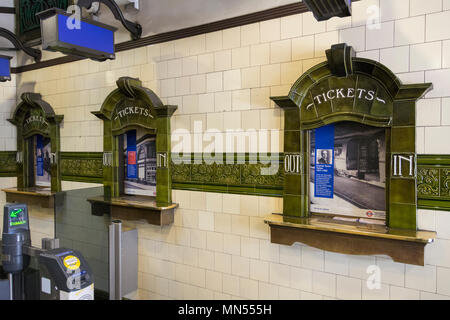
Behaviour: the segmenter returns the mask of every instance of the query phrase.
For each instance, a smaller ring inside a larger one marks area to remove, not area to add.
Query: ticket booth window
[[[14,202],[39,205],[45,208],[52,208],[59,202],[61,193],[60,136],[60,126],[64,116],[56,114],[50,104],[43,100],[39,93],[23,92],[20,97],[21,101],[15,109],[11,118],[7,120],[16,127],[17,137],[16,167],[17,171],[17,187],[5,189],[6,197],[6,202]]]
[[[138,79],[127,77],[122,77],[117,80],[117,88],[108,95],[99,111],[92,113],[102,120],[104,129],[103,175],[104,192],[103,196],[87,199],[92,205],[92,214],[103,214],[108,211],[114,219],[139,220],[145,220],[151,224],[162,226],[172,224],[174,220],[174,211],[178,205],[172,202],[172,190],[170,161],[171,139],[170,118],[177,109],[177,106],[164,105],[157,95],[151,90],[142,86],[142,82]],[[165,159],[164,163],[159,159]]]
[[[271,214],[263,220],[269,225],[271,242],[286,245],[298,242],[328,251],[356,255],[369,255],[386,254],[397,262],[424,266],[424,246],[435,238],[435,232],[418,230],[417,222],[416,101],[433,88],[431,83],[404,84],[387,68],[376,61],[357,57],[353,49],[344,43],[333,45],[325,52],[327,59],[307,70],[293,85],[287,96],[270,97],[284,112],[284,162],[283,214]],[[295,158],[299,164],[293,171],[289,164]]]

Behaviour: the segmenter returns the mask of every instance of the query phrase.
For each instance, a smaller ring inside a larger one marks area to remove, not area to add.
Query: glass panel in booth
[[[103,187],[80,189],[65,191],[65,199],[63,204],[55,210],[55,237],[60,239],[60,246],[72,249],[77,250],[82,254],[87,261],[94,275],[94,283],[96,294],[105,294],[106,298],[109,294],[109,288],[108,279],[109,275],[108,246],[108,228],[111,222],[110,215],[106,214],[102,216],[98,216],[92,215],[91,205],[87,200],[88,198],[103,195]]]

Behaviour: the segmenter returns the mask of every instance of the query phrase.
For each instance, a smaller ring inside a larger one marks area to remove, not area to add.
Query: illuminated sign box
[[[4,82],[9,81],[11,80],[10,61],[12,58],[12,57],[1,55],[0,56],[0,82]]]
[[[351,0],[303,0],[307,7],[313,14],[316,20],[320,21],[327,20],[333,17],[344,17],[351,16]]]
[[[65,54],[88,58],[99,61],[103,61],[109,59],[115,59],[114,32],[118,29],[111,26],[94,21],[82,18],[78,20],[71,15],[61,9],[54,8],[43,11],[37,14],[41,21],[42,47],[45,50],[61,52]]]

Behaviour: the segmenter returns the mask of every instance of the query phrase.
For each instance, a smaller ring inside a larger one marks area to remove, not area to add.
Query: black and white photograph
[[[127,146],[127,139],[126,134],[123,135],[124,139],[124,185],[125,183],[124,190],[125,194],[133,195],[156,196],[156,136],[152,134],[148,134],[143,130],[136,130],[136,160],[135,158],[136,166],[135,168],[137,172],[136,178],[128,178],[127,169],[128,171]]]
[[[385,129],[349,122],[341,122],[334,125],[334,151],[329,149],[315,149],[315,132],[311,129],[310,164],[311,201],[310,206],[311,212],[320,213],[326,213],[349,216],[384,220],[386,211],[385,190],[385,161],[386,156]],[[334,181],[333,186],[333,198],[318,197],[314,196],[315,178],[315,165],[333,164]]]
[[[333,162],[333,157],[332,159],[333,154],[333,150],[331,149],[317,149],[316,165],[317,164],[332,164]]]

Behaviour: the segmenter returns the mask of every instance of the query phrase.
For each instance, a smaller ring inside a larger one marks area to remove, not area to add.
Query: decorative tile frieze
[[[418,204],[419,208],[441,210],[450,210],[450,155],[423,155],[418,157],[417,182],[417,190]]]
[[[99,183],[103,182],[103,154],[99,152],[95,153],[73,152],[62,152],[61,155],[61,165],[62,179],[66,181],[92,182]]]
[[[422,167],[418,169],[417,189],[418,195],[423,196],[439,196],[439,179],[439,169],[426,167]]]
[[[5,152],[0,152],[0,177],[13,177],[17,175],[17,161],[16,156],[17,152],[13,151],[7,151]]]
[[[24,40],[30,40],[35,39],[40,37],[40,19],[35,15],[39,12],[55,7],[65,10],[69,5],[73,3],[73,0],[51,0],[53,1],[45,0],[15,0],[16,16],[16,23],[19,35]]]
[[[173,188],[176,189],[197,190],[243,194],[253,194],[273,196],[281,196],[283,188],[284,176],[282,155],[277,154],[272,156],[272,160],[265,156],[253,154],[224,154],[218,157],[224,160],[220,163],[212,162],[207,156],[192,154],[187,160],[181,161],[173,154],[171,163]]]
[[[273,157],[279,159],[276,165],[260,163],[248,163],[251,157],[247,154],[245,163],[235,164],[209,164],[200,156],[192,154],[187,162],[173,161],[176,157],[172,154],[171,166],[173,189],[194,190],[248,194],[257,194],[281,197],[285,176],[285,158],[290,154],[279,154]],[[450,210],[450,156],[444,155],[417,155],[417,189],[418,207],[423,209],[432,208],[438,210]],[[61,152],[61,160],[62,180],[67,181],[101,183],[103,178],[103,152]],[[16,177],[16,151],[8,151],[0,153],[0,177]],[[194,158],[200,158],[201,164],[194,164]],[[237,154],[232,156],[233,160],[239,158]]]

